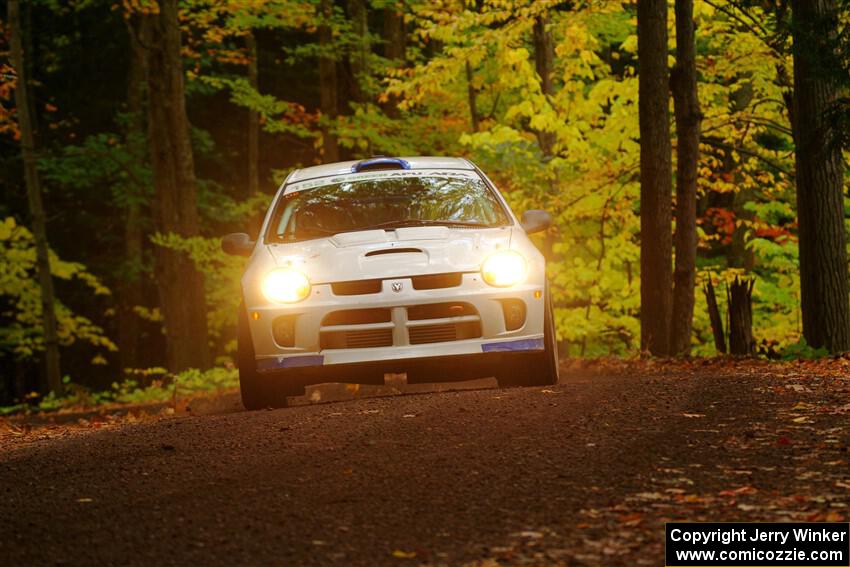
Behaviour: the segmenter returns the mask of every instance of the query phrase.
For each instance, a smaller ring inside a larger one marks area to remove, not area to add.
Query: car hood
[[[412,275],[478,271],[485,257],[495,250],[509,248],[513,228],[508,227],[488,229],[460,229],[444,227],[405,227],[390,231],[376,230],[343,233],[327,238],[288,244],[269,244],[267,248],[277,266],[297,268],[305,272],[314,284],[365,279],[403,277]]]

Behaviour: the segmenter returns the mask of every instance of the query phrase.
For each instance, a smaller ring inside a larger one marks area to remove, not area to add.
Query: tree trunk
[[[22,402],[27,399],[27,395],[34,391],[34,389],[30,384],[31,380],[28,379],[28,374],[27,369],[24,363],[21,359],[16,358],[13,359],[14,373],[14,383],[13,394],[16,399]]]
[[[130,204],[126,211],[124,231],[125,241],[125,265],[128,269],[126,273],[122,274],[117,295],[119,304],[118,309],[118,345],[121,368],[136,368],[142,366],[138,347],[141,331],[141,327],[139,317],[134,308],[143,304],[142,263],[143,263],[142,252],[143,248],[142,211],[138,204]]]
[[[533,31],[535,68],[540,78],[541,92],[547,98],[554,94],[554,88],[552,76],[554,68],[554,43],[549,24],[549,18],[545,14],[537,17],[534,22]],[[552,156],[556,138],[555,133],[546,131],[537,131],[536,134],[542,154],[546,157]]]
[[[333,38],[330,23],[333,12],[333,3],[329,0],[321,0],[319,7],[322,22],[318,29],[320,47],[321,51],[319,59],[320,101],[320,108],[322,116],[323,161],[327,163],[339,161],[340,157],[337,138],[333,131],[338,113],[337,77],[336,60],[333,54]]]
[[[548,99],[555,94],[553,79],[555,52],[553,39],[550,27],[550,22],[547,14],[543,13],[535,18],[533,29],[533,37],[535,68],[540,80],[541,93]],[[539,147],[545,159],[554,156],[554,148],[557,138],[555,132],[537,130],[535,134],[537,138]],[[545,235],[542,248],[542,252],[547,262],[557,261],[554,252],[554,246],[557,239],[556,230],[548,230]],[[554,196],[558,189],[555,178],[549,178],[548,191],[550,196]]]
[[[819,62],[829,59],[823,55],[829,47],[829,36],[835,34],[837,29],[835,0],[792,0],[793,26],[794,94],[792,120],[796,150],[796,180],[799,233],[799,254],[803,334],[808,344],[814,348],[826,347],[832,353],[850,350],[850,306],[848,302],[848,272],[844,221],[843,164],[840,146],[832,141],[826,112],[837,95],[836,85],[819,70]]]
[[[117,293],[118,305],[118,345],[121,368],[134,368],[140,366],[139,343],[141,330],[140,319],[133,307],[143,304],[144,294],[142,276],[144,237],[143,223],[144,215],[141,204],[146,187],[133,185],[125,213],[124,226],[124,266],[119,278]],[[130,47],[130,61],[128,75],[127,108],[130,117],[126,134],[128,152],[140,163],[144,163],[147,150],[144,143],[145,135],[145,102],[147,78],[147,65],[145,47],[149,41],[148,34],[149,22],[144,20],[136,25],[127,22]]]
[[[385,7],[383,11],[383,23],[384,57],[388,59],[394,67],[404,66],[406,58],[406,39],[404,15],[404,2],[397,2],[396,4]],[[382,108],[390,118],[398,118],[400,114],[398,108],[398,97],[392,94],[386,102],[382,104]]]
[[[669,355],[670,320],[672,312],[672,240],[671,231],[672,183],[671,146],[669,126],[669,75],[667,65],[667,2],[663,0],[638,0],[639,109],[640,136],[641,198],[641,349],[657,356]]]
[[[17,72],[18,79],[15,90],[15,99],[21,143],[21,148],[33,235],[36,251],[36,263],[41,295],[42,317],[45,351],[46,382],[48,390],[58,394],[62,394],[63,386],[60,365],[60,358],[55,307],[55,296],[50,268],[49,249],[46,231],[46,219],[42,199],[35,147],[35,137],[30,109],[31,96],[25,70],[26,66],[25,55],[22,47],[20,9],[19,0],[8,0],[8,21],[11,27],[11,61]]]
[[[708,313],[712,330],[716,350],[720,354],[725,354],[727,350],[722,318],[720,312],[717,302],[715,290],[710,277],[704,287],[704,291],[706,299]]]
[[[729,320],[729,352],[734,355],[750,355],[754,353],[755,347],[752,331],[752,292],[754,284],[754,279],[739,279],[737,276],[727,289]]]
[[[249,108],[248,112],[247,135],[247,150],[248,172],[247,195],[249,197],[259,192],[259,139],[260,131],[259,112]],[[254,31],[249,31],[246,37],[246,44],[249,59],[248,70],[248,83],[255,92],[259,92],[258,77],[258,53]]]
[[[352,98],[355,102],[366,102],[368,98],[365,86],[368,78],[368,57],[371,51],[368,24],[368,13],[366,4],[364,0],[348,0],[347,5],[349,18],[351,22],[352,30],[356,38],[356,44],[352,49],[349,55],[349,61],[353,83]]]
[[[474,79],[472,66],[468,60],[465,64],[465,70],[467,82],[467,87],[468,101],[470,116],[470,122],[473,133],[479,131],[480,119],[477,107],[477,96],[475,88],[473,84]]]
[[[701,113],[698,100],[693,7],[693,0],[675,0],[676,24],[676,64],[673,71],[671,83],[674,103],[677,136],[676,217],[676,226],[674,238],[675,258],[674,285],[670,345],[671,355],[687,355],[690,351],[695,293],[697,243],[696,217],[697,183]]]
[[[199,236],[199,220],[197,208],[197,192],[189,127],[185,106],[184,78],[180,51],[181,42],[178,18],[177,0],[159,0],[159,13],[151,16],[151,36],[148,51],[148,129],[155,190],[155,196],[152,206],[155,227],[160,234],[174,233],[183,237]],[[155,271],[166,332],[169,369],[173,371],[209,366],[209,352],[203,276],[184,253],[157,246],[155,250]]]
[[[23,77],[27,82],[28,93],[33,84],[34,64],[34,38],[33,19],[32,15],[34,2],[26,1],[22,5],[19,1],[19,18],[23,17],[19,27],[21,33],[22,51],[24,55],[24,68],[18,74],[19,77]],[[38,104],[35,96],[29,95],[28,100],[29,116],[34,138],[34,148],[38,147],[41,129],[40,131]]]
[[[405,2],[399,2],[395,5],[391,5],[384,8],[383,35],[385,43],[384,48],[384,57],[395,62],[404,62],[405,58],[405,48],[406,38],[403,6]]]

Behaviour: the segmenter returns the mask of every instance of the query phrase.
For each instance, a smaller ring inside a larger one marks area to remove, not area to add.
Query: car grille
[[[412,276],[403,276],[385,279],[410,279],[414,290],[428,290],[458,287],[462,284],[463,272],[451,272],[453,273],[432,274]],[[382,291],[383,279],[369,279],[361,280],[334,282],[330,283],[333,294],[339,296],[363,295],[376,294]],[[382,250],[371,254],[383,253]],[[398,249],[398,251],[414,249]]]
[[[412,282],[413,288],[417,290],[424,290],[448,288],[461,286],[463,273],[459,272],[451,273],[428,275],[415,276],[411,278]]]
[[[434,325],[430,325],[413,327],[409,329],[409,340],[410,344],[414,345],[454,341],[472,338],[477,338],[481,336],[480,321],[469,321],[464,322]]]
[[[393,340],[392,329],[368,329],[364,330],[334,331],[326,332],[322,332],[321,336],[320,345],[323,350],[328,349],[346,349],[369,348],[385,347],[393,345]]]
[[[461,302],[445,302],[441,303],[428,304],[412,306],[407,308],[408,320],[426,320],[466,316],[478,316],[478,312],[472,304]]]
[[[382,280],[378,279],[362,280],[330,283],[333,294],[339,296],[362,295],[380,293],[382,288]]]
[[[375,308],[371,309],[356,309],[335,311],[326,315],[322,323],[325,326],[356,325],[379,323],[386,323],[391,321],[391,310],[387,308]]]
[[[462,302],[445,302],[441,303],[389,308],[353,309],[332,312],[325,316],[320,329],[320,349],[350,349],[429,344],[478,338],[482,336],[480,316],[473,305]]]

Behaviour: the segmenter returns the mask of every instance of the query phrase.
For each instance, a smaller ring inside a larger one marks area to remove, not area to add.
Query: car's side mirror
[[[230,255],[245,256],[250,256],[253,250],[255,243],[247,233],[232,233],[223,237],[221,241],[221,247],[224,252]]]
[[[528,234],[544,231],[550,227],[552,223],[552,218],[550,214],[543,210],[528,210],[523,213],[521,217],[521,226]]]

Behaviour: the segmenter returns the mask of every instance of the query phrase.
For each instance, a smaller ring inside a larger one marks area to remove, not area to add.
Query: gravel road
[[[167,419],[13,447],[0,451],[0,565],[323,565],[516,564],[657,565],[662,562],[663,520],[675,518],[725,520],[777,519],[815,513],[844,514],[848,491],[834,487],[846,468],[827,464],[847,458],[847,431],[835,433],[834,454],[811,459],[829,429],[847,421],[845,416],[814,415],[808,423],[791,421],[790,407],[823,399],[811,385],[788,389],[788,376],[665,372],[565,377],[555,388],[487,389],[391,396],[263,411]],[[804,481],[796,477],[802,465],[810,476]]]

